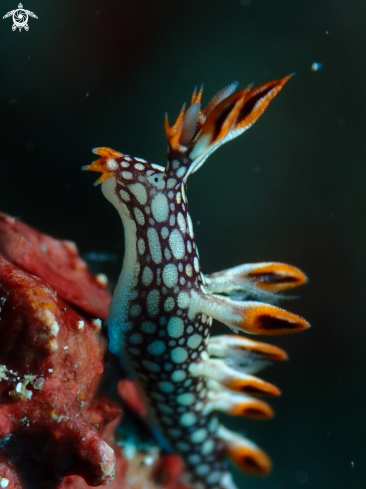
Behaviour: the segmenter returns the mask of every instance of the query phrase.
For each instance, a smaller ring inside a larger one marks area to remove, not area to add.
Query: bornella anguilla
[[[283,334],[302,331],[310,325],[302,318],[274,305],[283,290],[303,284],[307,277],[298,269],[283,263],[269,262],[242,265],[210,275],[202,274],[191,218],[188,211],[186,186],[188,179],[220,145],[240,135],[256,121],[290,78],[289,77],[236,91],[238,83],[232,83],[217,93],[205,109],[201,109],[202,88],[194,90],[189,109],[183,107],[174,125],[170,126],[166,115],[165,130],[168,141],[168,161],[165,167],[103,147],[92,150],[101,158],[82,169],[103,173],[95,184],[101,184],[103,194],[116,208],[123,222],[125,238],[125,252],[122,270],[111,303],[107,321],[111,351],[119,357],[130,378],[134,380],[147,406],[151,428],[162,447],[181,456],[185,465],[184,482],[196,489],[235,489],[227,464],[227,458],[250,474],[266,474],[270,469],[271,463],[267,455],[248,439],[223,427],[217,419],[215,411],[261,419],[269,418],[274,414],[269,405],[256,397],[280,395],[279,388],[252,375],[270,360],[284,360],[287,354],[277,347],[232,334],[210,337],[212,318],[222,322],[236,333],[259,334]]]

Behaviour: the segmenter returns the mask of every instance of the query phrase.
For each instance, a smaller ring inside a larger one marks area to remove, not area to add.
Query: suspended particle
[[[323,63],[319,62],[314,62],[311,66],[311,70],[315,72],[321,70],[323,67]]]

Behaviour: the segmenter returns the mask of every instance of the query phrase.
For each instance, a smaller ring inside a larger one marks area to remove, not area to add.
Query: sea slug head
[[[218,92],[205,109],[201,110],[201,100],[203,88],[194,90],[189,109],[183,106],[174,125],[170,127],[167,114],[165,120],[165,130],[168,141],[168,159],[166,167],[154,164],[141,159],[126,155],[108,148],[102,147],[93,150],[100,158],[82,169],[103,173],[95,184],[102,184],[102,190],[105,196],[117,209],[122,217],[132,218],[138,226],[143,226],[152,218],[159,224],[167,220],[171,211],[176,213],[182,208],[185,212],[186,198],[186,184],[188,177],[202,165],[211,153],[224,143],[238,136],[247,129],[262,115],[269,103],[292,75],[254,87],[250,86],[236,92],[237,82],[232,83]]]
[[[103,193],[108,200],[115,205],[122,217],[133,218],[137,225],[143,226],[147,220],[153,218],[159,223],[165,221],[168,215],[168,202],[167,193],[175,191],[176,181],[168,181],[163,167],[146,161],[142,159],[129,156],[105,147],[92,149],[100,158],[82,169],[103,173],[94,184],[101,184]]]

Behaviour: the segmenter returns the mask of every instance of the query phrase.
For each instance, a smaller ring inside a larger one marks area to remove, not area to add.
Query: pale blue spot
[[[159,308],[160,292],[156,289],[154,289],[149,292],[146,299],[147,309],[149,315],[153,317],[157,315],[159,312]]]
[[[197,421],[197,417],[194,413],[190,412],[186,412],[188,413],[183,414],[180,419],[180,422],[183,426],[188,427],[194,425]]]
[[[208,434],[206,429],[204,427],[193,432],[190,437],[191,441],[196,444],[203,442],[206,438]]]
[[[211,439],[209,439],[203,443],[201,447],[201,451],[203,455],[207,455],[213,451],[214,449],[214,441]]]
[[[153,362],[146,360],[142,360],[141,362],[144,367],[148,370],[156,373],[160,371],[160,366],[157,364]]]
[[[163,194],[158,194],[153,198],[152,202],[151,207],[153,215],[157,222],[162,222],[166,220],[168,215],[168,201],[165,195]]]
[[[171,352],[171,359],[176,363],[182,363],[186,361],[188,357],[188,353],[187,352],[184,348],[180,347],[176,347],[178,348],[174,348]]]
[[[130,336],[129,341],[134,344],[138,344],[142,343],[143,339],[141,335],[136,333]]]
[[[165,351],[166,350],[166,346],[164,342],[162,341],[157,340],[150,344],[147,349],[148,349],[148,351],[151,355],[158,356],[162,355]]]
[[[211,484],[219,483],[219,482],[223,475],[222,472],[218,471],[214,471],[209,475],[207,477],[207,482]]]
[[[183,452],[186,452],[190,450],[191,448],[191,447],[188,443],[184,442],[178,442],[176,445],[179,450]]]
[[[178,429],[172,428],[168,430],[169,435],[173,438],[178,438],[182,436],[182,431]]]
[[[179,230],[175,229],[170,233],[169,239],[169,243],[171,250],[173,254],[176,259],[180,259],[184,257],[185,252],[185,248],[184,241],[182,235]]]
[[[158,403],[157,406],[158,410],[165,414],[169,415],[170,414],[174,414],[174,409],[169,406],[165,404],[161,403]]]
[[[184,331],[184,323],[182,319],[177,317],[172,317],[169,321],[167,326],[168,334],[173,338],[177,338],[181,337]]]
[[[162,259],[162,254],[161,250],[160,243],[157,232],[154,228],[149,228],[147,232],[148,242],[151,255],[153,261],[157,264],[161,263]]]
[[[131,316],[136,317],[141,313],[141,309],[140,305],[136,304],[132,304],[130,308],[130,314]]]
[[[177,397],[177,403],[183,406],[188,406],[192,405],[195,401],[195,395],[191,393],[183,393]]]
[[[151,334],[153,334],[156,330],[156,325],[153,323],[149,321],[144,321],[141,325],[141,330],[146,333]]]
[[[165,266],[163,270],[163,276],[162,274],[163,280],[164,282],[167,287],[172,287],[177,284],[178,278],[178,272],[177,268],[174,264],[170,263]]]
[[[193,464],[197,464],[201,461],[201,457],[200,456],[196,454],[191,454],[193,455],[189,455],[188,458],[189,462]]]
[[[186,372],[182,370],[177,370],[172,373],[171,378],[174,382],[180,382],[184,380],[185,380],[186,376]]]
[[[166,381],[162,381],[158,383],[158,387],[162,392],[167,393],[172,393],[174,390],[174,385],[170,382]]]
[[[196,349],[202,342],[203,338],[202,336],[198,334],[195,334],[190,337],[189,338],[187,344],[189,348]]]
[[[169,297],[165,300],[164,305],[164,310],[168,312],[174,309],[175,303],[174,299],[171,297]]]
[[[183,309],[186,308],[188,308],[190,303],[190,298],[188,293],[184,291],[183,291],[179,293],[178,296],[177,302],[179,307]]]
[[[154,276],[153,272],[150,267],[146,266],[147,267],[144,267],[142,274],[142,282],[144,286],[148,287],[151,283],[153,280]]]
[[[210,469],[208,465],[206,464],[201,464],[203,465],[199,465],[196,469],[196,473],[201,476],[206,475],[209,471]]]

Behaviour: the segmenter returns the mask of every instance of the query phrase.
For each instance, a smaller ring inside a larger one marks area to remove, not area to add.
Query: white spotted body
[[[182,197],[182,180],[178,181],[172,176],[164,175],[164,169],[146,162],[135,168],[136,160],[131,157],[121,157],[114,160],[122,175],[102,182],[102,190],[105,196],[116,204],[124,224],[126,247],[123,270],[112,301],[108,321],[112,351],[120,357],[127,357],[133,377],[137,380],[152,413],[152,417],[167,446],[173,451],[187,454],[187,465],[203,477],[212,471],[212,463],[222,473],[227,466],[222,456],[223,446],[216,436],[218,425],[215,414],[203,415],[203,409],[207,402],[207,388],[205,378],[201,376],[193,377],[189,370],[190,365],[196,362],[207,348],[211,323],[211,318],[196,311],[193,292],[199,295],[204,288],[187,204]],[[123,172],[129,176],[123,180]]]
[[[137,384],[148,407],[153,430],[164,447],[181,454],[185,464],[187,482],[197,489],[230,489],[234,486],[227,468],[226,455],[248,472],[261,473],[269,471],[269,458],[251,442],[219,425],[215,410],[261,418],[271,417],[269,405],[251,396],[279,394],[277,388],[251,375],[258,367],[258,356],[281,359],[286,355],[279,349],[266,344],[228,335],[210,339],[212,317],[222,321],[233,329],[253,333],[282,333],[304,329],[309,325],[301,318],[269,304],[243,299],[247,296],[269,300],[275,292],[305,282],[305,277],[299,270],[284,264],[270,263],[246,265],[205,277],[201,272],[186,196],[187,177],[201,166],[209,154],[225,141],[241,133],[255,121],[288,78],[232,94],[236,86],[232,85],[218,94],[204,112],[199,109],[202,91],[194,93],[191,106],[185,114],[183,110],[172,128],[165,124],[169,143],[168,164],[166,168],[105,148],[94,150],[101,158],[85,169],[102,172],[99,182],[105,196],[117,209],[122,219],[125,231],[125,254],[122,272],[111,303],[108,323],[111,351],[120,357],[121,361]],[[239,301],[229,297],[239,292],[243,295]]]

